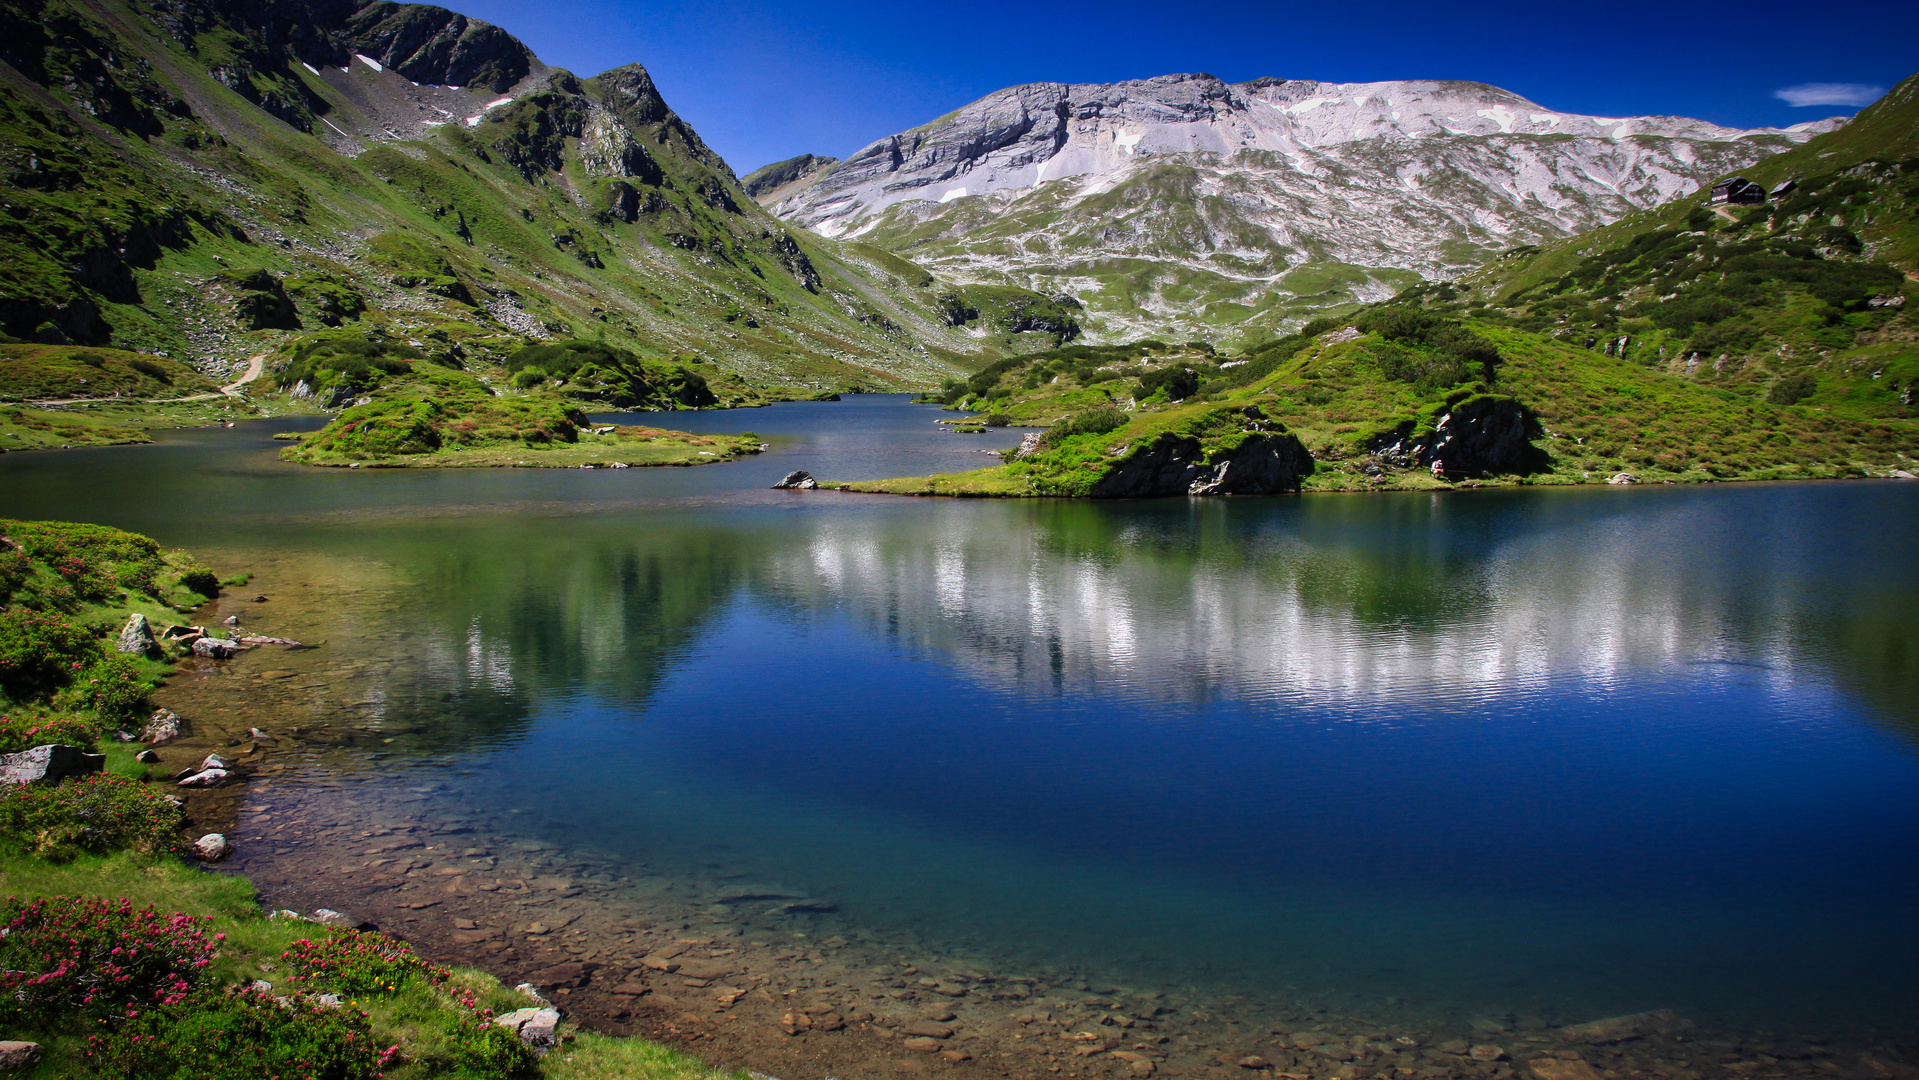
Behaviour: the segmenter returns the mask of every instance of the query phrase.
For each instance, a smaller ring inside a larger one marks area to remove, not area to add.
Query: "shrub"
[[[1076,435],[1089,434],[1102,434],[1125,426],[1131,420],[1127,412],[1112,406],[1100,406],[1067,418],[1049,428],[1042,437],[1042,443],[1051,446]]]
[[[144,1011],[115,1032],[90,1039],[87,1060],[100,1075],[181,1080],[374,1080],[398,1050],[377,1047],[366,1014],[351,1008],[325,1006],[295,997],[282,1002],[261,991],[245,990],[232,993],[202,992],[159,1009]]]
[[[163,366],[150,360],[136,358],[128,362],[128,367],[159,382],[171,384],[172,380],[171,373]]]
[[[1011,418],[1007,413],[993,413],[985,417],[983,425],[990,428],[1001,428],[1010,426]]]
[[[530,389],[538,386],[546,381],[546,374],[541,370],[529,368],[514,372],[509,380],[509,384],[516,389]]]
[[[349,932],[315,939],[299,939],[280,958],[290,972],[287,981],[308,990],[333,991],[354,996],[391,996],[415,981],[436,984],[445,979],[447,972],[420,959],[409,946],[376,933]]]
[[[51,693],[70,682],[73,675],[99,654],[99,645],[86,629],[58,614],[13,607],[0,612],[0,690],[17,700],[30,700]]]
[[[1793,405],[1815,393],[1818,385],[1817,377],[1808,371],[1784,377],[1775,382],[1768,392],[1766,401],[1780,405]]]
[[[178,1003],[198,986],[222,935],[209,935],[202,924],[211,920],[180,914],[164,916],[151,907],[135,909],[129,900],[89,896],[64,896],[25,901],[10,898],[0,910],[0,1014],[35,1028],[63,1025],[79,1020],[116,1020],[134,1018],[147,1009]]]
[[[21,784],[0,792],[0,835],[37,856],[59,862],[85,852],[108,852],[127,848],[147,855],[183,852],[184,842],[178,831],[182,809],[158,790],[118,775],[94,774],[50,787]]]
[[[26,583],[32,575],[33,565],[31,558],[24,552],[8,549],[0,549],[0,605],[5,605]]]
[[[201,564],[195,563],[183,568],[180,577],[181,584],[192,591],[210,599],[218,596],[220,585],[218,577],[211,569]]]
[[[137,715],[151,689],[137,665],[128,655],[103,651],[92,663],[75,675],[68,687],[57,695],[57,700],[63,707],[89,709],[106,720],[123,720]]]
[[[1179,401],[1190,397],[1197,392],[1200,380],[1197,373],[1190,368],[1180,367],[1169,367],[1150,372],[1142,377],[1132,393],[1136,400],[1144,401],[1164,387],[1168,401]]]
[[[79,746],[90,750],[94,747],[97,734],[96,726],[91,722],[71,714],[35,715],[17,713],[10,715],[0,715],[0,754],[16,752],[51,743]]]

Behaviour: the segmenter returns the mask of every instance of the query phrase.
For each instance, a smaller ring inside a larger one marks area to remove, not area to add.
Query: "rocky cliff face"
[[[759,195],[780,216],[832,236],[855,237],[913,258],[962,280],[1013,283],[1075,295],[1088,305],[1088,328],[1103,336],[1251,335],[1342,303],[1382,298],[1419,278],[1448,278],[1506,248],[1560,238],[1671,198],[1837,125],[1839,120],[1750,132],[1679,117],[1606,118],[1560,113],[1484,83],[1419,81],[1341,84],[1269,79],[1230,85],[1208,75],[1174,75],[1110,85],[1031,84],[997,92],[929,125],[881,139],[836,166],[768,188]]]

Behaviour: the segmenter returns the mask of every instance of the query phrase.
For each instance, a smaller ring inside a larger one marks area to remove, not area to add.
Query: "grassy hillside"
[[[1626,472],[1637,482],[1681,482],[1883,475],[1912,468],[1919,453],[1919,423],[1815,404],[1768,402],[1494,322],[1451,320],[1406,304],[1367,309],[1349,325],[1318,325],[1230,360],[1154,343],[1123,347],[1077,347],[998,363],[944,392],[951,405],[979,410],[985,423],[1053,424],[1035,453],[968,474],[848,485],[852,490],[983,495],[1078,495],[1170,431],[1196,436],[1210,463],[1251,430],[1274,428],[1296,435],[1315,459],[1308,490],[1414,489],[1503,483],[1598,484]],[[1261,425],[1240,420],[1256,407]]]
[[[1742,174],[1770,190],[1789,183],[1793,187],[1763,205],[1711,207],[1698,197],[1678,201],[1549,248],[1516,250],[1462,281],[1410,289],[1399,301],[1503,324],[1772,405],[1801,403],[1841,415],[1893,419],[1919,418],[1919,167],[1919,76],[1907,79],[1845,127],[1752,166]]]
[[[159,7],[116,0],[6,0],[0,86],[0,331],[16,341],[118,348],[182,362],[223,383],[252,355],[333,327],[404,341],[463,345],[498,360],[529,344],[590,337],[656,360],[694,356],[759,396],[806,396],[824,390],[930,385],[967,355],[1034,349],[1077,331],[1068,317],[986,324],[953,319],[936,279],[890,255],[882,261],[783,225],[759,208],[636,64],[586,80],[545,66],[493,27],[489,58],[470,71],[374,66],[354,55],[388,56],[410,23],[453,17],[439,9],[394,4],[375,26],[316,0],[276,5],[273,12],[187,0]],[[1024,293],[1025,305],[1054,316],[1045,297]]]

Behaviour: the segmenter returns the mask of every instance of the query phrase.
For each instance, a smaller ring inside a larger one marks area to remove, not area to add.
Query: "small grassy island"
[[[281,451],[287,461],[323,466],[407,468],[480,467],[616,468],[714,463],[760,452],[757,435],[700,435],[641,426],[591,425],[579,404],[587,400],[619,407],[699,407],[713,403],[702,377],[680,366],[650,364],[631,355],[582,343],[527,347],[507,362],[510,388],[498,392],[446,355],[430,356],[411,346],[338,338],[310,341],[296,349],[278,378],[297,395],[351,404],[327,426]]]

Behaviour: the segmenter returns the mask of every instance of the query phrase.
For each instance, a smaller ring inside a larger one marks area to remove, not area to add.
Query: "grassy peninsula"
[[[643,426],[591,425],[580,406],[587,401],[622,407],[701,407],[716,401],[703,378],[683,365],[652,364],[628,352],[582,342],[521,348],[506,362],[507,386],[497,389],[463,368],[457,352],[429,353],[406,344],[341,336],[308,341],[292,352],[276,377],[299,396],[348,405],[333,422],[282,451],[285,460],[320,466],[428,468],[453,467],[623,467],[707,464],[759,452],[756,435],[698,435]]]

